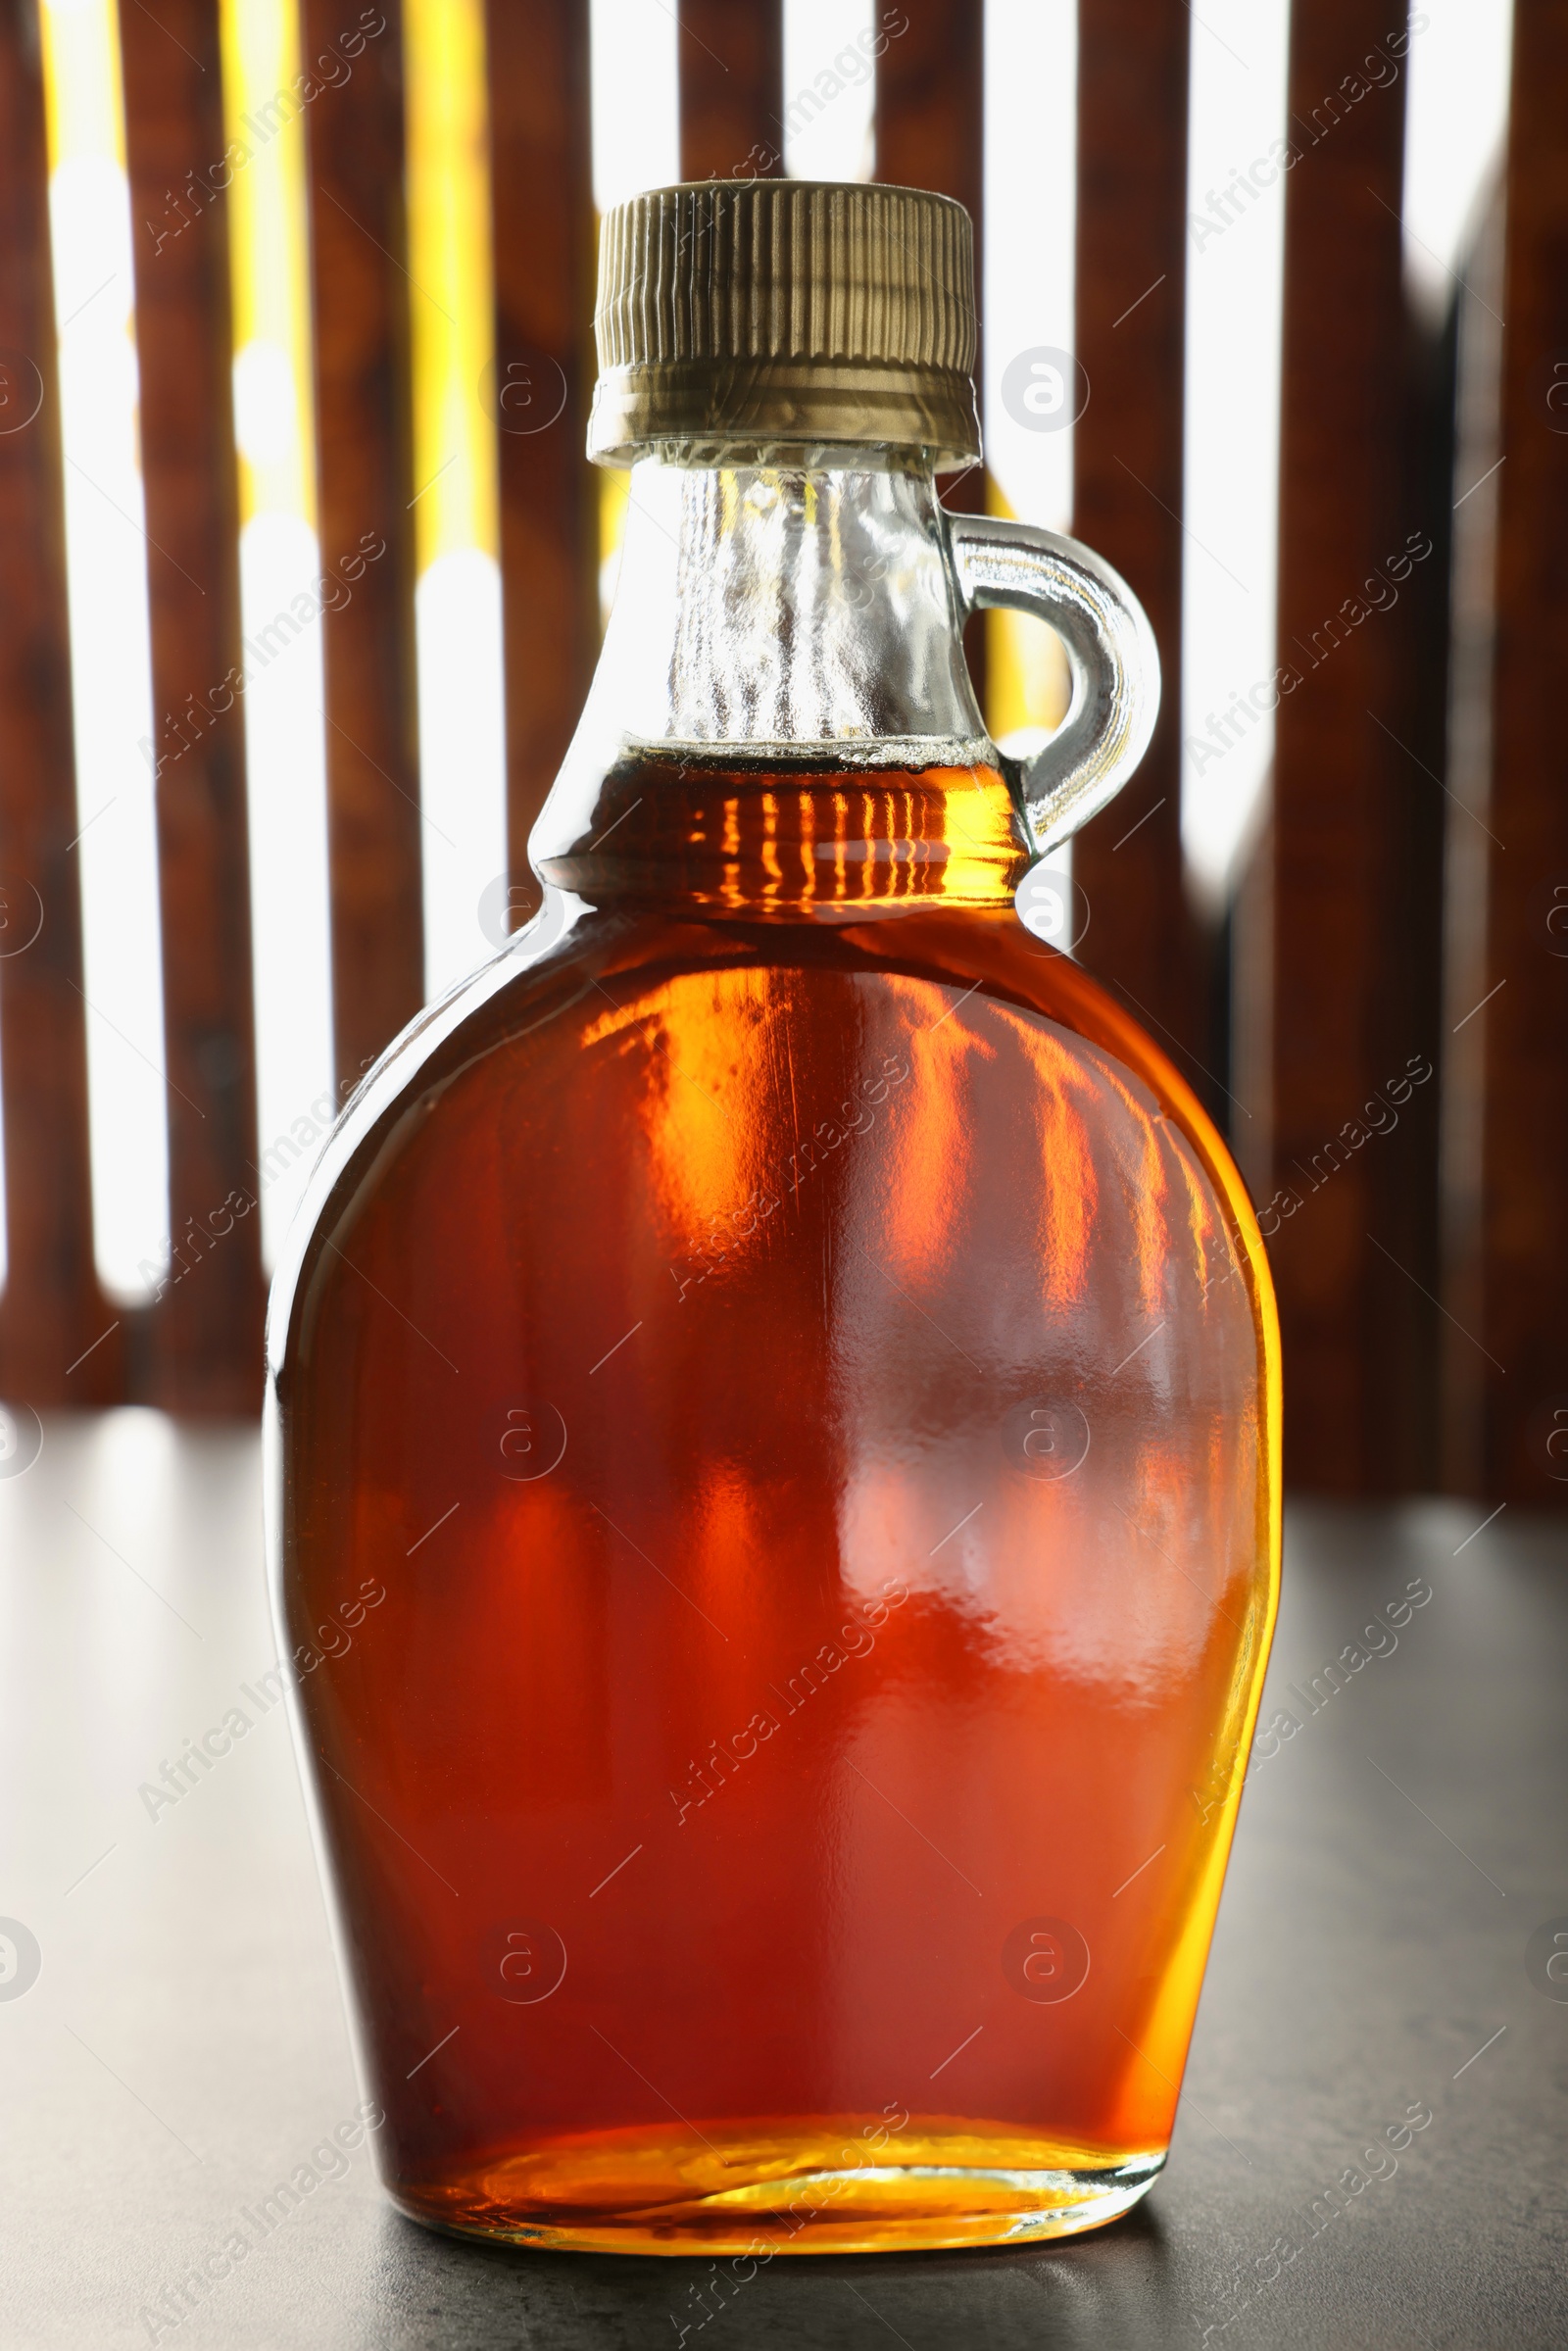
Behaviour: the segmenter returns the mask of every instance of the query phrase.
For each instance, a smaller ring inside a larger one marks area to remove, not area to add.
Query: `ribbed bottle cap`
[[[892,445],[930,450],[939,468],[968,465],[981,454],[972,373],[976,350],[972,226],[964,208],[932,192],[874,184],[769,181],[686,184],[650,191],[612,209],[602,223],[596,332],[600,369],[589,430],[588,455],[601,465],[626,465],[661,441],[712,441],[769,445]]]

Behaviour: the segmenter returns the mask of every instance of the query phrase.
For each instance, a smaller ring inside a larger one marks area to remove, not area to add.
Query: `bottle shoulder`
[[[408,1026],[345,1108],[314,1174],[275,1276],[268,1326],[270,1367],[280,1367],[303,1273],[324,1251],[343,1248],[349,1226],[387,1182],[414,1139],[427,1151],[446,1131],[458,1159],[496,1129],[496,1108],[517,1088],[591,1086],[595,1053],[620,1053],[636,1031],[666,1076],[676,1069],[682,1088],[723,1092],[739,1004],[754,1025],[782,1014],[779,1031],[857,1025],[869,1053],[877,1021],[850,1008],[916,990],[932,1007],[918,1026],[987,1050],[975,1027],[987,1006],[1049,1026],[1108,1072],[1142,1123],[1167,1122],[1186,1140],[1260,1290],[1259,1312],[1272,1325],[1266,1267],[1250,1203],[1228,1151],[1189,1086],[1144,1028],[1072,959],[1035,941],[1007,907],[913,907],[859,921],[713,920],[653,908],[604,911],[558,902],[504,953]],[[677,1006],[674,1058],[668,1031]],[[854,1053],[840,1039],[837,1063]]]

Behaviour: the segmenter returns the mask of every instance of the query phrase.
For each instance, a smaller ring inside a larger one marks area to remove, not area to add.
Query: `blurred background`
[[[27,1463],[37,1408],[141,1402],[181,1414],[250,1416],[259,1408],[265,1277],[333,1111],[391,1036],[532,910],[525,840],[580,709],[615,569],[625,480],[585,464],[597,216],[636,189],[683,177],[874,177],[945,190],[974,215],[982,261],[984,468],[945,484],[946,498],[1079,533],[1125,572],[1155,623],[1167,681],[1159,734],[1139,778],[1070,849],[1081,956],[1159,1036],[1232,1140],[1270,1238],[1286,1335],[1288,1478],[1297,1491],[1351,1497],[1442,1491],[1499,1505],[1568,1503],[1568,1254],[1560,1235],[1568,1139],[1568,769],[1560,713],[1568,594],[1568,16],[1563,0],[0,0],[0,1054],[6,1254],[0,1312],[1,1470]],[[1066,674],[1048,630],[996,613],[970,644],[992,732],[1021,753],[1061,717]]]

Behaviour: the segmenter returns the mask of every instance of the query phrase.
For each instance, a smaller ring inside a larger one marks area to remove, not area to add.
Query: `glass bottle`
[[[1066,539],[940,509],[933,472],[977,457],[968,217],[911,190],[769,183],[662,190],[612,213],[604,230],[593,454],[633,467],[620,583],[589,705],[531,844],[545,910],[390,1048],[331,1136],[273,1288],[269,1412],[273,1586],[303,1756],[385,2184],[403,2211],[450,2230],[536,2245],[734,2255],[956,2246],[1067,2233],[1114,2217],[1164,2164],[1273,1623],[1278,1549],[1278,1339],[1258,1228],[1227,1151],[1180,1075],[1112,999],[1049,943],[1058,885],[1037,859],[1114,792],[1146,746],[1158,686],[1148,623],[1115,574]],[[1027,771],[988,743],[960,651],[964,614],[996,602],[1037,612],[1062,633],[1076,680],[1067,721]]]

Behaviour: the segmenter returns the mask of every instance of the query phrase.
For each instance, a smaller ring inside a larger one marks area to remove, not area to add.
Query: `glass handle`
[[[1073,539],[1011,520],[951,512],[945,515],[958,587],[966,610],[1007,608],[1032,613],[1053,625],[1065,646],[1072,678],[1072,701],[1063,722],[1023,771],[1024,807],[1039,855],[1069,837],[1103,808],[1133,773],[1149,745],[1158,711],[1161,670],[1154,636],[1138,599],[1110,565]]]

